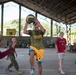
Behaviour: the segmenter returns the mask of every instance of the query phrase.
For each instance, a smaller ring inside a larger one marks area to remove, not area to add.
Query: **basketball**
[[[30,14],[26,17],[26,22],[30,23],[29,24],[34,22],[34,15]]]

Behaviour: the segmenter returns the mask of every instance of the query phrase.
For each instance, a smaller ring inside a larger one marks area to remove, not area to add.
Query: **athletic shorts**
[[[32,46],[30,46],[29,51],[29,55],[30,53],[30,52],[34,51],[36,53],[34,53],[36,57],[36,60],[42,63],[42,61],[44,54],[44,50],[42,49],[38,49]]]
[[[35,54],[36,54],[34,50],[31,48],[29,48],[29,56],[31,51],[32,52],[33,51],[35,56]]]
[[[59,60],[61,57],[63,60],[65,53],[64,52],[62,53],[58,53]]]

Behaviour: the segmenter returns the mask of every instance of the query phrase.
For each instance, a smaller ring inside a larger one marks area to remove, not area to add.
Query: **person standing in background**
[[[9,46],[9,41],[7,39],[6,44],[6,48],[10,47]]]
[[[19,66],[16,60],[14,53],[15,53],[17,57],[17,54],[15,50],[15,46],[14,49],[7,57],[7,61],[8,59],[9,58],[11,62],[8,66],[6,70],[8,72],[12,71],[10,69],[13,65],[15,69],[17,73],[17,74],[21,74],[23,73],[19,70]],[[17,40],[16,42],[16,38],[12,38],[11,42],[12,41],[12,42],[11,44],[10,42],[9,48],[13,42],[14,43],[15,42],[16,44]]]
[[[16,44],[14,41],[10,47],[8,47],[10,48],[3,52],[0,51],[0,59],[4,58],[6,56],[11,53],[11,50],[12,52]],[[2,36],[0,34],[0,43],[2,40]]]
[[[62,36],[64,36],[64,33],[62,32],[60,32],[60,36],[61,37],[57,38],[56,43],[56,52],[58,53],[59,61],[59,68],[58,68],[61,74],[65,74],[65,73],[62,68],[62,66],[64,55],[66,51],[66,39]]]

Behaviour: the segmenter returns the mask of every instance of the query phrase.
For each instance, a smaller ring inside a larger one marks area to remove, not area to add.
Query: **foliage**
[[[15,28],[17,32],[18,30],[19,32],[19,20],[18,19],[14,19],[14,20],[8,22],[4,24],[4,28],[7,29],[11,29]],[[48,24],[49,23],[42,22],[41,23],[46,30],[46,35],[50,35],[50,28]],[[25,25],[25,21],[26,22],[24,18],[22,18],[21,21],[21,30],[23,30]]]
[[[71,28],[71,32],[72,34],[76,34],[76,26],[75,26]]]
[[[14,20],[7,22],[4,24],[4,29],[16,29],[18,35],[19,33],[18,34],[19,30],[19,19],[14,19]],[[50,31],[51,27],[50,24],[47,22],[41,22],[42,26],[44,27],[46,31],[45,35],[47,36],[50,35],[51,29]],[[57,24],[53,24],[53,35],[56,36],[59,31],[59,28]],[[21,32],[24,28],[25,24],[26,21],[23,17],[21,20],[21,24],[20,28],[21,26]],[[72,33],[76,33],[76,27],[72,27],[71,30]],[[64,31],[65,30],[61,27],[60,26],[60,31]],[[0,27],[1,29],[1,24]],[[5,33],[6,33],[6,32],[5,31]]]

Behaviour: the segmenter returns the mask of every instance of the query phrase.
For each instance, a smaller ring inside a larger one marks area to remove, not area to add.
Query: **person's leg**
[[[62,53],[58,53],[59,61],[59,68],[62,69],[62,64],[63,58],[62,57]]]
[[[30,62],[31,68],[34,68],[34,57],[35,53],[33,49],[31,48],[29,48],[29,50]]]
[[[59,60],[59,69],[62,70],[62,63],[63,59],[61,57]]]
[[[34,68],[34,51],[31,51],[30,54],[30,62],[31,68]]]
[[[13,65],[12,61],[8,66],[7,69],[10,69]]]
[[[31,68],[30,75],[33,75],[35,70],[34,67],[34,56],[35,52],[30,48],[29,50],[30,62]]]
[[[17,62],[15,58],[13,61],[13,65],[15,69],[15,70],[19,70],[19,67]]]
[[[38,62],[38,65],[39,75],[42,75],[42,63]]]
[[[11,72],[13,71],[9,69],[13,66],[12,58],[13,60],[13,57],[11,56],[9,56],[10,62],[11,62],[8,66],[6,70],[6,71]]]
[[[22,73],[19,69],[19,67],[14,55],[12,57],[12,62],[17,74],[22,74]]]
[[[6,71],[11,72],[13,71],[9,69],[13,66],[13,63],[10,63],[6,69]]]
[[[61,74],[65,74],[63,71],[62,67],[63,63],[64,53],[60,53],[58,54],[59,60],[59,70]]]

